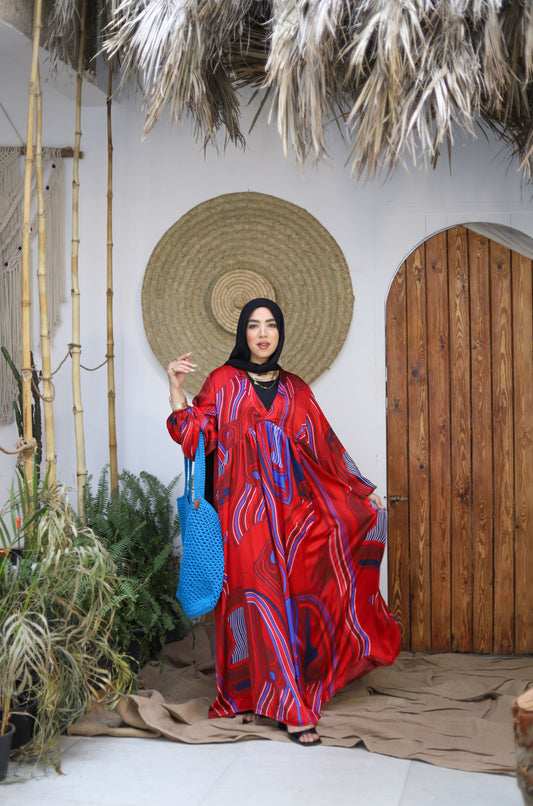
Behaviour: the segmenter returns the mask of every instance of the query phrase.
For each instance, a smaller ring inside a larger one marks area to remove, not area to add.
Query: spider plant
[[[107,551],[91,529],[79,527],[77,516],[70,507],[65,488],[60,485],[50,485],[47,477],[40,483],[35,470],[32,484],[17,473],[9,500],[0,515],[0,704],[2,715],[0,734],[6,730],[12,708],[31,700],[36,706],[34,734],[31,741],[18,751],[22,755],[60,768],[60,739],[61,732],[81,717],[91,699],[98,698],[111,705],[131,688],[132,674],[127,659],[114,649],[111,640],[115,612],[122,599],[115,577],[115,564]]]

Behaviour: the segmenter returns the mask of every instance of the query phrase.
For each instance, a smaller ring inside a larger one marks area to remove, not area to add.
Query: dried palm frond
[[[250,7],[247,14],[243,15],[242,19],[236,29],[234,37],[230,43],[227,58],[231,75],[234,85],[238,88],[249,86],[257,88],[263,84],[265,77],[265,68],[268,56],[268,39],[270,28],[272,4],[270,0],[256,0]]]
[[[326,154],[325,131],[333,119],[344,118],[351,145],[352,172],[359,176],[391,171],[408,157],[434,165],[445,142],[450,144],[458,130],[473,134],[477,125],[494,130],[521,160],[530,159],[533,140],[531,113],[533,70],[533,17],[532,0],[103,0],[104,55],[119,61],[122,86],[134,78],[139,84],[146,116],[145,133],[149,132],[168,104],[172,121],[191,114],[197,134],[214,143],[218,130],[225,130],[228,140],[241,142],[239,89],[251,86],[264,104],[269,97],[285,152],[292,148],[300,165],[309,157],[319,159]],[[56,0],[54,27],[60,37],[75,18],[78,0]]]
[[[409,139],[413,126],[420,125],[423,137],[427,121],[419,118],[425,90],[422,72],[430,57],[424,28],[431,8],[425,0],[416,0],[406,3],[368,0],[354,8],[349,24],[347,43],[341,55],[345,70],[345,87],[352,99],[347,121],[350,131],[356,133],[352,154],[354,164],[358,161],[361,172],[363,165],[371,175],[383,164],[395,165],[401,154],[403,144]],[[438,83],[439,75],[433,75],[433,80]]]
[[[323,0],[319,3],[306,0],[274,0],[272,30],[270,37],[270,51],[266,66],[265,86],[271,88],[273,96],[271,115],[275,112],[278,126],[286,155],[290,142],[294,149],[298,162],[302,164],[311,150],[317,159],[325,153],[324,136],[324,125],[335,113],[335,106],[342,96],[342,83],[338,68],[338,43],[342,38],[345,18],[349,11],[349,3],[344,0]]]
[[[343,56],[347,62],[346,73],[353,99],[353,105],[347,120],[350,130],[355,133],[352,167],[372,175],[386,166],[390,170],[407,150],[416,161],[417,152],[434,161],[446,140],[453,141],[454,128],[458,127],[471,133],[474,121],[480,112],[482,93],[491,94],[491,103],[496,106],[508,73],[494,69],[487,84],[483,81],[480,43],[474,34],[480,30],[484,20],[490,17],[492,39],[501,46],[501,38],[494,34],[494,16],[500,5],[499,0],[438,0],[434,3],[427,0],[368,0],[358,4],[352,19],[352,32]],[[487,47],[486,62],[490,61]]]
[[[486,3],[482,0],[478,4],[482,6],[471,27],[473,41],[477,49],[482,72],[483,106],[487,109],[491,109],[498,114],[503,108],[513,75],[513,71],[507,60],[508,50],[503,31],[500,22],[500,8],[503,3]]]
[[[239,129],[238,102],[224,57],[239,31],[252,0],[241,2],[234,0],[123,0],[116,9],[106,32],[106,39],[103,49],[107,56],[120,56],[122,73],[121,84],[125,84],[132,76],[138,77],[143,95],[143,105],[146,113],[145,134],[149,132],[168,103],[172,121],[182,118],[186,110],[193,113],[198,131],[213,143],[218,129],[224,125],[231,141],[243,139]]]
[[[70,47],[77,53],[79,30],[79,0],[54,0],[49,20],[49,36],[47,45],[50,52],[52,69],[56,68],[58,60],[69,62],[68,52]]]
[[[518,159],[522,165],[524,178],[530,182],[533,174],[532,156],[533,142],[533,124],[531,111],[533,107],[533,88],[531,84],[533,77],[533,14],[530,0],[519,0],[515,2],[504,2],[499,21],[505,48],[506,61],[510,75],[500,108],[494,108],[487,105],[483,106],[479,123],[482,128],[489,128],[497,134],[508,148],[512,159]]]
[[[50,59],[50,71],[53,75],[59,66],[60,61],[70,66],[74,72],[78,65],[78,58],[82,5],[83,0],[56,0],[52,5],[45,27],[45,46],[49,49]],[[90,2],[85,13],[85,52],[83,70],[88,74],[94,77],[94,64],[93,59],[97,51],[98,33],[105,18],[105,8],[99,2]]]

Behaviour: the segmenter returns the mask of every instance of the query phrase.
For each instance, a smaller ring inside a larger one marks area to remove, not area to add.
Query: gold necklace
[[[262,389],[267,390],[273,388],[278,379],[278,371],[276,371],[273,378],[269,381],[265,382],[260,381],[250,373],[248,374],[254,385]]]

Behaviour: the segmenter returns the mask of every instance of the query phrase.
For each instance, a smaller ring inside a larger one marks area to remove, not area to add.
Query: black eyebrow
[[[257,323],[260,321],[256,319],[249,319],[248,322],[248,324],[253,323]],[[264,321],[266,321],[266,323],[274,322],[276,321],[274,317],[271,318]]]

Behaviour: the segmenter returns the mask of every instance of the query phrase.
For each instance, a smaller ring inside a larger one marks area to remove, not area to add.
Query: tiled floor
[[[217,806],[294,806],[362,805],[368,806],[522,806],[523,802],[515,778],[481,773],[469,773],[370,753],[360,748],[350,749],[323,746],[310,749],[279,741],[243,741],[231,744],[187,745],[163,740],[116,738],[65,738],[63,742],[63,776],[26,767],[10,770],[9,783],[0,784],[0,806]]]

